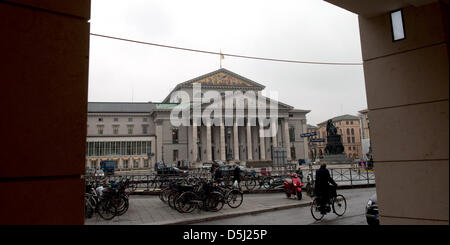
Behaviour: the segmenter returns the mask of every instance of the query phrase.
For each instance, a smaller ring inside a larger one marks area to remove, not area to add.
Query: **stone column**
[[[162,126],[161,124],[157,124],[156,127],[156,158],[157,162],[161,162],[162,160],[162,154],[163,156],[162,147],[162,138],[163,137],[162,130],[163,132]]]
[[[211,126],[212,125],[208,124],[206,126],[206,143],[207,161],[212,161],[212,154],[211,135]]]
[[[198,153],[197,136],[197,126],[194,124],[193,123],[192,130],[192,156],[191,160],[194,165],[197,161]]]
[[[221,120],[220,129],[220,159],[225,162],[226,161],[225,148],[225,128],[223,119]]]
[[[262,123],[263,122],[259,122],[259,129],[260,145],[260,151],[261,159],[259,160],[264,160],[266,159],[265,156],[266,151],[265,146],[264,128],[264,127]]]
[[[239,146],[238,129],[238,125],[237,118],[234,123],[233,131],[234,141],[234,159],[237,161],[239,161]]]
[[[278,119],[276,118],[274,119],[272,119],[271,122],[272,125],[271,126],[273,134],[272,139],[272,146],[274,147],[278,147],[278,141],[277,137],[278,131]]]
[[[252,147],[252,142],[251,131],[251,127],[250,122],[248,122],[246,127],[247,129],[247,160],[252,160],[253,156],[252,155],[253,150]]]
[[[291,161],[291,154],[290,145],[289,132],[288,121],[285,117],[283,120],[284,138],[284,145],[286,149],[287,161]]]

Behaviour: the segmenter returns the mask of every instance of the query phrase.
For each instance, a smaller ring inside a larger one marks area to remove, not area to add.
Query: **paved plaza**
[[[255,214],[298,207],[305,207],[310,205],[311,199],[303,192],[303,200],[297,200],[293,198],[288,199],[282,191],[277,193],[251,194],[245,194],[243,202],[241,206],[235,209],[225,205],[223,209],[217,212],[211,212],[194,210],[192,213],[181,213],[169,207],[168,204],[162,202],[157,195],[134,195],[130,196],[130,206],[128,210],[124,215],[116,217],[112,220],[108,221],[103,220],[97,215],[90,219],[86,219],[85,224],[88,225],[174,225],[190,224],[211,221],[219,219],[230,218],[251,214]],[[365,189],[350,189],[346,190],[338,190],[339,193],[347,194],[365,191]]]

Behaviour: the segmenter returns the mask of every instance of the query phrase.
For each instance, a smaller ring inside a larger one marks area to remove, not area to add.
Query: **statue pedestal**
[[[327,155],[342,154],[344,151],[344,147],[342,143],[341,136],[342,135],[329,135],[331,136],[327,136],[327,138],[326,153]]]

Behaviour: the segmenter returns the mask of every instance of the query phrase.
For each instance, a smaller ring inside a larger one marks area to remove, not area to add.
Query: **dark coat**
[[[233,172],[234,173],[233,180],[234,181],[238,180],[236,181],[240,182],[241,173],[241,169],[238,167],[236,167]]]
[[[219,168],[218,167],[215,171],[214,176],[214,178],[216,181],[223,178],[222,170]]]
[[[330,183],[335,186],[337,185],[333,179],[332,179],[328,170],[328,169],[321,167],[316,172],[315,187],[315,191],[318,196],[324,195],[328,195],[329,191],[330,191],[330,187],[329,183]]]

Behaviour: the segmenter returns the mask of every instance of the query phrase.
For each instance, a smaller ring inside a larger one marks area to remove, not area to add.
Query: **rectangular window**
[[[126,155],[132,155],[132,143],[130,142],[126,142]]]
[[[291,159],[296,159],[296,156],[295,147],[291,147]]]
[[[98,118],[99,123],[100,122],[103,122],[103,118]]]
[[[173,150],[173,161],[177,161],[178,159],[178,150]]]
[[[291,142],[294,142],[295,140],[295,129],[294,127],[290,127],[289,130],[289,138]]]
[[[123,168],[128,168],[128,164],[129,166],[128,161],[130,160],[123,160]]]
[[[148,120],[147,116],[146,118],[145,116],[143,119],[143,122],[147,122]]]
[[[97,130],[99,135],[103,135],[103,133],[104,125],[97,125]]]
[[[142,125],[142,133],[144,134],[148,134],[148,126],[150,125]]]
[[[134,141],[132,143],[132,153],[133,155],[137,155],[137,143],[138,142]]]
[[[178,138],[178,128],[173,128],[172,131],[172,143],[174,144],[178,144],[179,140],[178,142],[179,139]]]
[[[127,151],[126,153],[127,147],[126,142],[120,142],[120,154],[122,155],[126,155]]]
[[[114,122],[118,122],[118,118],[114,118]]]
[[[355,137],[352,137],[352,143],[355,143]]]
[[[350,137],[347,137],[348,141],[348,143],[352,142],[350,141]]]
[[[105,155],[110,155],[111,153],[111,142],[105,142]]]
[[[149,163],[148,159],[144,159],[144,168],[148,168],[149,167]]]
[[[134,125],[127,125],[128,130],[128,134],[131,135],[133,134],[133,129]]]
[[[133,118],[128,118],[128,122],[132,122],[133,120]]]
[[[119,125],[113,125],[113,133],[114,135],[118,135],[119,133]]]
[[[139,168],[139,160],[134,160],[133,168]]]
[[[137,150],[137,155],[141,155],[142,153],[142,147],[141,146],[142,142],[140,141],[138,141],[137,144],[136,148]]]

